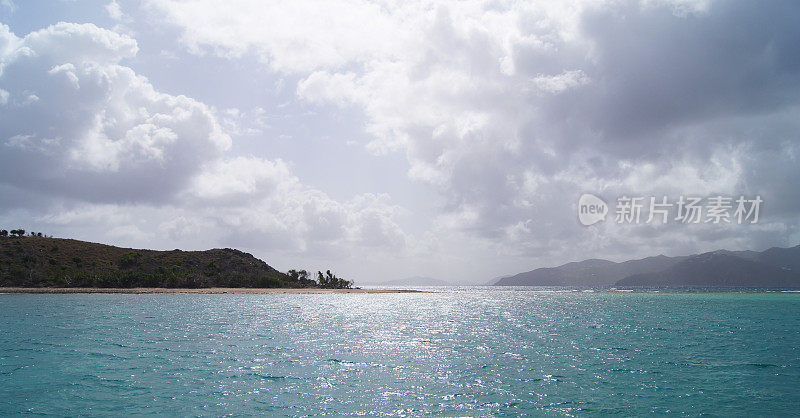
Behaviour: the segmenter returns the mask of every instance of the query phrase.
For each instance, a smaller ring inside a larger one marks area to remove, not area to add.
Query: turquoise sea
[[[111,415],[380,415],[495,416],[522,414],[543,415],[639,415],[653,413],[731,416],[800,415],[800,293],[732,291],[697,291],[621,292],[610,290],[452,288],[424,294],[312,294],[222,295],[170,294],[133,295],[111,294],[30,295],[0,294],[0,414]]]

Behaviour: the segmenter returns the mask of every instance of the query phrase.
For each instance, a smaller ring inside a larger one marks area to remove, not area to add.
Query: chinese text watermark
[[[677,200],[670,201],[667,196],[634,197],[623,195],[617,199],[614,215],[614,222],[618,224],[662,223],[674,222],[686,224],[710,223],[714,224],[729,223],[743,224],[748,223],[753,224],[758,223],[760,208],[763,201],[760,196],[749,198],[742,195],[737,198],[722,195],[708,197],[688,196],[681,195]],[[591,194],[583,194],[580,198],[578,204],[578,213],[579,221],[584,225],[588,226],[604,220],[609,211],[609,206],[600,198]]]

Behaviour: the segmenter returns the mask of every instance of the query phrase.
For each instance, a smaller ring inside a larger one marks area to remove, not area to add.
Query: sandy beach
[[[36,288],[14,287],[0,287],[0,293],[24,293],[47,294],[88,293],[112,293],[135,294],[180,293],[207,294],[314,294],[345,293],[427,293],[423,291],[395,289],[331,289],[309,288],[199,288],[195,289],[183,288]]]

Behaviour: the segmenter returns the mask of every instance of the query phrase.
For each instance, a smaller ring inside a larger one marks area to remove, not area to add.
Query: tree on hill
[[[306,270],[302,269],[299,270],[292,269],[286,272],[287,277],[288,276],[294,281],[295,281],[303,287],[313,287],[317,284],[314,280],[309,278],[309,274]]]
[[[125,269],[130,268],[138,265],[142,256],[139,252],[130,252],[123,255],[119,261],[119,267]]]
[[[287,274],[294,280],[305,281],[308,277],[308,272],[305,270],[298,270],[292,269],[287,272]]]
[[[2,229],[4,230],[0,230],[0,237],[7,237],[9,233],[8,230]]]

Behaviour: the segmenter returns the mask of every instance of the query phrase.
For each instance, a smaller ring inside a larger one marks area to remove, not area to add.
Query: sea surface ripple
[[[111,415],[295,415],[488,416],[516,414],[578,415],[667,413],[730,416],[798,414],[800,392],[800,294],[775,292],[638,292],[461,288],[422,294],[218,294],[72,294],[56,295],[0,294],[0,414]]]

